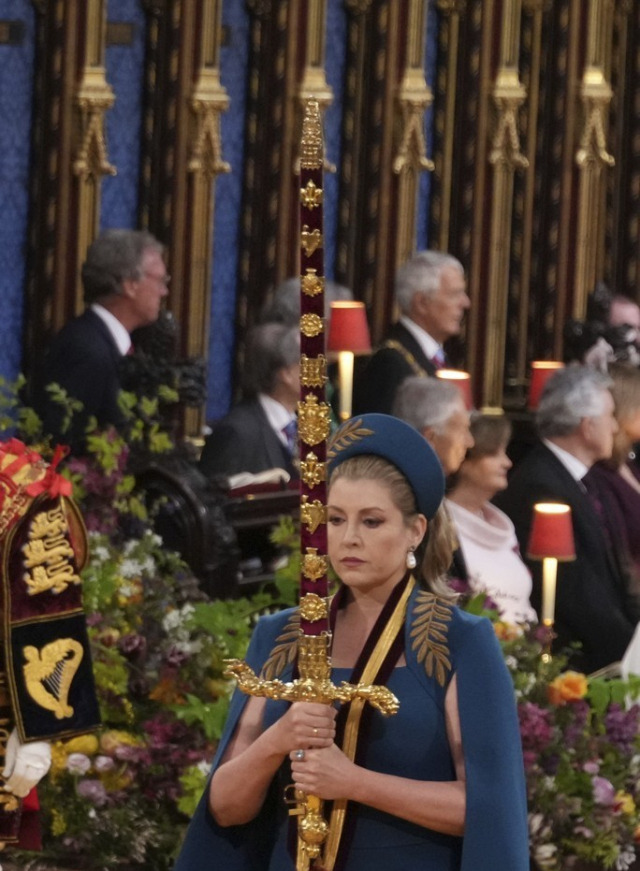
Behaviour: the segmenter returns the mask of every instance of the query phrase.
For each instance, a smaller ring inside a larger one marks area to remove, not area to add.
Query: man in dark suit
[[[297,446],[295,409],[300,396],[300,360],[299,327],[278,323],[265,323],[254,328],[247,342],[245,371],[243,379],[244,399],[213,427],[205,442],[199,466],[207,477],[222,476],[228,477],[243,472],[257,473],[275,468],[282,468],[292,477],[298,477],[295,460]]]
[[[447,339],[459,334],[464,314],[470,305],[462,264],[449,254],[433,251],[421,251],[399,268],[395,281],[395,300],[401,314],[399,321],[393,325],[386,339],[373,356],[357,380],[354,397],[354,414],[372,412],[391,413],[396,391],[400,383],[409,375],[432,376],[447,363],[443,345]]]
[[[506,490],[495,498],[495,503],[508,514],[514,523],[522,553],[526,556],[534,503],[540,502],[563,502],[571,507],[577,560],[559,564],[555,608],[556,650],[577,641],[583,646],[574,659],[574,665],[586,671],[596,670],[622,658],[640,616],[640,600],[631,592],[623,556],[606,537],[599,516],[602,505],[596,494],[589,493],[582,480],[593,463],[610,456],[617,425],[613,414],[614,406],[607,377],[587,367],[574,365],[556,373],[544,388],[536,419],[540,441],[516,467]],[[532,603],[539,615],[541,610],[541,561],[526,560],[533,573]]]
[[[168,275],[163,259],[163,246],[148,232],[115,229],[103,232],[89,247],[82,273],[86,310],[64,326],[51,343],[34,390],[34,406],[42,418],[44,432],[53,436],[55,441],[69,444],[74,453],[83,452],[87,426],[93,417],[99,429],[122,426],[124,419],[118,401],[120,386],[120,360],[131,351],[130,332],[157,320],[163,298],[167,295]],[[64,389],[77,408],[70,422],[62,405],[53,401],[51,387],[54,383]]]

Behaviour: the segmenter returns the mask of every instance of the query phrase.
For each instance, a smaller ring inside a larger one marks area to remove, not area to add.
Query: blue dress
[[[344,871],[529,871],[527,812],[523,763],[513,686],[491,624],[440,601],[439,615],[447,615],[435,628],[429,621],[429,594],[416,588],[411,595],[405,620],[405,667],[396,667],[386,684],[401,700],[399,713],[387,719],[374,710],[367,748],[366,765],[372,769],[415,779],[453,781],[455,775],[445,729],[444,700],[451,676],[456,675],[466,777],[466,816],[464,837],[445,836],[363,805],[356,807],[355,827]],[[282,786],[290,781],[285,762],[256,819],[242,827],[218,827],[208,810],[208,788],[191,823],[174,871],[290,871],[296,867],[286,848],[286,811],[282,799]],[[256,673],[274,661],[271,652],[290,631],[293,610],[263,618],[256,629],[246,659]],[[217,767],[244,708],[246,697],[236,691],[212,771]],[[283,656],[280,644],[277,660],[280,680],[290,681],[294,656]],[[285,711],[284,702],[266,701],[265,727]],[[334,670],[335,680],[344,679],[342,670]]]
[[[399,713],[387,718],[378,712],[374,715],[364,764],[367,769],[411,779],[452,781],[456,778],[444,724],[444,717],[439,701],[422,693],[419,681],[408,667],[396,667],[386,685],[400,701]],[[440,834],[364,805],[358,805],[355,826],[349,852],[348,871],[369,871],[373,868],[382,868],[386,871],[407,871],[411,869],[428,869],[432,871],[452,871],[459,868],[462,838]],[[287,849],[288,818],[283,810],[278,821],[278,837],[269,866],[269,871],[295,871],[295,864]],[[265,729],[281,715],[280,702],[267,702],[265,713]],[[351,669],[332,669],[333,683],[350,680]],[[285,784],[291,780],[287,772],[281,782]],[[407,746],[415,747],[415,753],[407,754]]]

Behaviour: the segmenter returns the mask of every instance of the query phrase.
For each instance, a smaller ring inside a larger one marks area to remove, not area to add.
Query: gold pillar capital
[[[116,175],[116,169],[108,160],[106,143],[104,133],[104,117],[107,110],[113,105],[115,98],[112,90],[106,81],[104,68],[95,66],[85,67],[75,99],[75,103],[80,115],[80,140],[73,166],[74,175],[98,178],[104,175]]]

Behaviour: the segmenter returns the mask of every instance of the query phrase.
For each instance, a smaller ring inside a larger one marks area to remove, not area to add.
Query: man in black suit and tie
[[[297,440],[295,410],[300,396],[300,360],[299,327],[280,323],[265,323],[254,328],[248,338],[243,386],[244,399],[213,427],[205,442],[199,466],[206,477],[223,476],[228,477],[242,472],[257,473],[275,468],[282,468],[292,477],[298,478],[296,463]]]
[[[610,456],[617,426],[608,377],[585,366],[573,365],[557,372],[545,385],[536,420],[540,441],[517,465],[506,490],[493,500],[512,518],[522,553],[526,557],[534,503],[540,502],[563,502],[571,507],[577,560],[559,564],[555,608],[556,650],[576,641],[583,647],[573,660],[575,666],[589,672],[621,660],[640,616],[640,601],[630,590],[624,557],[607,538],[598,515],[604,506],[588,492],[582,480],[593,463]],[[526,560],[533,573],[532,603],[539,615],[541,608],[541,561]]]
[[[84,313],[68,322],[54,338],[48,351],[34,390],[34,407],[41,417],[45,434],[51,434],[55,441],[69,444],[73,453],[83,452],[87,426],[93,417],[100,430],[112,425],[117,428],[123,426],[124,418],[118,402],[121,357],[131,351],[130,333],[137,328],[151,324],[157,320],[162,302],[168,291],[169,278],[163,258],[163,246],[148,232],[123,229],[114,229],[103,232],[90,246],[82,270],[85,303],[87,307]],[[66,391],[67,395],[81,405],[70,421],[65,421],[66,413],[60,404],[53,401],[47,385],[57,384]]]
[[[432,376],[447,363],[443,347],[445,340],[459,334],[463,317],[470,304],[462,264],[450,254],[434,251],[421,251],[399,268],[395,281],[395,299],[401,317],[392,327],[385,341],[372,357],[356,383],[354,399],[354,414],[373,412],[391,414],[396,391],[400,383],[409,375]]]

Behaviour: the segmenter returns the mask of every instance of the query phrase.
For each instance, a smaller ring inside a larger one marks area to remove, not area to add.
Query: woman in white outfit
[[[504,620],[513,623],[534,621],[538,618],[530,603],[531,583],[530,572],[521,558],[513,524],[507,515],[491,503],[493,496],[507,487],[507,474],[512,464],[506,452],[511,432],[510,422],[503,416],[477,414],[471,421],[471,432],[474,442],[454,479],[446,504],[457,533],[462,559],[457,561],[457,574],[467,574],[458,580],[465,581],[472,593],[486,592],[497,606]]]

